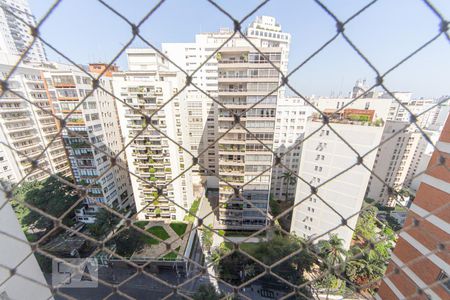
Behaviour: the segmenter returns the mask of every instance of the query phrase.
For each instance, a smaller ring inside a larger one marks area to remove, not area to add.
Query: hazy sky
[[[440,20],[419,0],[380,0],[348,24],[345,31],[353,42],[367,57],[381,73],[387,70],[438,33]],[[63,0],[40,29],[44,39],[76,62],[84,64],[101,61],[108,63],[131,37],[131,27],[96,0]],[[347,94],[357,79],[366,79],[369,84],[374,82],[375,74],[346,42],[342,37],[338,38],[291,77],[290,81],[301,93],[328,96],[333,92]],[[289,69],[293,69],[333,36],[336,31],[334,20],[312,0],[272,0],[252,16],[246,25],[257,15],[268,15],[276,17],[283,30],[292,34]],[[205,0],[167,0],[148,20],[140,29],[144,37],[158,48],[162,42],[192,42],[196,33],[216,31],[221,27],[232,27],[232,22],[212,5]],[[450,94],[450,43],[442,36],[385,78],[385,83],[391,90],[412,91],[416,97],[436,97]],[[135,24],[155,5],[156,1],[126,0],[110,0],[106,2],[119,11]],[[324,2],[341,20],[345,20],[369,2],[365,0],[329,0]],[[258,5],[260,1],[227,0],[217,2],[236,18],[241,18]],[[33,12],[38,20],[52,4],[53,0],[29,0]],[[450,21],[450,0],[431,0],[441,13]],[[57,54],[48,50],[49,59],[59,61],[65,60]],[[124,55],[117,60],[120,67],[126,70],[126,61]],[[137,41],[133,46],[143,46],[143,42]]]

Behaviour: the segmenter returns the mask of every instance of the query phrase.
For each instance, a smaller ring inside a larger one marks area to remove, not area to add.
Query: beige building
[[[26,180],[42,180],[52,174],[70,175],[70,171],[62,140],[58,137],[54,138],[58,131],[56,119],[52,116],[51,100],[46,92],[42,69],[21,66],[17,68],[15,72],[8,81],[8,87],[14,92],[6,91],[0,101],[0,164],[2,168],[0,172],[0,179],[10,182],[17,182],[26,176]],[[12,65],[0,65],[0,70],[4,76],[10,71]],[[33,163],[36,159],[38,168],[33,168]],[[45,152],[44,150],[50,142],[52,142]]]
[[[168,62],[154,50],[148,49],[127,49],[128,71],[113,74],[114,92],[126,105],[118,102],[118,108],[121,128],[124,140],[124,144],[128,145],[126,152],[138,216],[139,220],[182,220],[193,201],[192,179],[190,167],[192,163],[192,157],[178,145],[188,148],[190,144],[187,124],[186,105],[184,93],[178,94],[184,84],[185,79],[180,73],[169,70]],[[158,189],[162,196],[158,197]]]
[[[123,151],[115,161],[125,169],[113,166],[109,156],[116,156],[124,147],[121,136],[116,106],[116,100],[103,90],[97,89],[92,93],[92,80],[87,74],[72,66],[58,65],[55,69],[44,72],[46,88],[51,100],[55,114],[62,118],[66,119],[62,133],[73,176],[78,185],[91,185],[83,206],[75,210],[77,220],[86,223],[91,223],[95,221],[95,215],[99,209],[96,203],[103,203],[114,208],[127,210],[133,207],[133,195],[128,175],[125,157]],[[112,79],[104,75],[99,81],[100,86],[112,94]]]
[[[219,174],[221,178],[219,189],[219,198],[220,206],[218,227],[226,229],[249,230],[255,230],[266,224],[267,220],[266,216],[271,182],[271,171],[262,173],[272,165],[272,154],[266,147],[273,150],[273,142],[277,100],[279,96],[279,91],[272,92],[279,86],[281,76],[261,55],[242,38],[236,37],[218,53],[218,71],[222,76],[219,81],[219,100],[227,109],[219,107],[218,118],[218,132],[219,136],[225,135],[219,140]],[[280,65],[282,50],[278,47],[263,47],[260,39],[252,39],[253,43],[276,65]],[[241,196],[251,201],[252,205],[245,203],[237,196],[233,187],[240,190]],[[259,142],[256,138],[264,142],[265,146]],[[251,134],[245,130],[243,126],[249,130]],[[245,114],[239,117],[245,110]]]

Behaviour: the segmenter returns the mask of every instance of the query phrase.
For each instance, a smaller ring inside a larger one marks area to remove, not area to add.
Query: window
[[[442,270],[438,276],[437,280],[442,282],[441,283],[441,284],[449,294],[450,292],[450,281],[447,274],[443,271]]]

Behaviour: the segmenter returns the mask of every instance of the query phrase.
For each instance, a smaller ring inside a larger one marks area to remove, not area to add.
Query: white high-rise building
[[[349,248],[353,232],[350,228],[355,228],[358,217],[358,213],[361,208],[371,173],[361,165],[356,165],[339,176],[334,177],[357,162],[357,156],[329,127],[324,127],[305,141],[302,148],[299,176],[305,180],[309,185],[302,181],[298,181],[295,200],[298,205],[294,208],[291,228],[291,232],[305,238],[324,236],[328,233],[336,233],[344,242],[344,248]],[[380,142],[384,131],[389,132],[392,126],[388,123],[383,126],[368,126],[368,122],[350,121],[348,117],[335,117],[330,114],[330,124],[359,154],[363,155],[377,146]],[[323,124],[321,119],[314,114],[312,118],[308,121],[305,136],[309,135],[320,128]],[[363,163],[371,169],[376,158],[376,150],[364,157]],[[317,194],[309,195],[313,192],[310,186],[317,187]],[[344,224],[342,219],[334,210],[347,220]],[[319,195],[327,204],[319,200]],[[372,114],[371,124],[374,119]],[[326,181],[333,178],[330,182]]]
[[[187,122],[185,92],[178,94],[184,84],[185,79],[180,72],[175,72],[169,69],[168,61],[152,49],[127,49],[128,71],[113,74],[114,88],[114,94],[128,104],[118,103],[118,107],[124,144],[128,145],[126,152],[131,179],[139,220],[182,220],[186,213],[182,208],[189,209],[193,201],[193,196],[191,172],[192,157],[178,145],[188,148],[190,146]],[[158,128],[159,132],[151,126]]]
[[[28,0],[0,0],[0,59],[3,63],[14,64],[17,62],[20,56],[27,48],[31,44],[33,37],[30,30],[29,25],[35,27],[36,23],[35,19],[30,10]],[[40,62],[44,62],[47,60],[43,45],[41,41],[37,39],[25,57],[24,61]],[[19,19],[25,20],[26,24]]]
[[[404,169],[408,166],[405,161],[409,156],[410,148],[409,144],[414,133],[409,132],[404,128],[409,124],[405,122],[393,121],[388,121],[389,123],[390,132],[384,132],[384,133],[380,142],[384,144],[375,151],[377,153],[373,169],[372,170],[375,175],[371,175],[366,193],[366,197],[385,204],[390,205],[395,204],[391,201],[394,199],[392,192],[390,193],[388,186],[400,189],[403,182],[400,178],[402,173],[406,174],[407,170]],[[393,137],[391,136],[397,134]]]
[[[205,94],[192,85],[187,88],[186,96],[190,142],[190,150],[195,155],[201,154],[199,158],[199,163],[213,173],[218,172],[218,153],[217,144],[213,145],[218,133],[217,129],[218,123],[217,117],[218,113],[218,106],[210,97],[217,98],[219,82],[229,80],[231,74],[226,72],[218,73],[217,55],[210,58],[193,76],[191,81],[209,95]],[[206,59],[214,53],[233,33],[230,29],[222,28],[217,32],[201,33],[196,35],[194,43],[162,43],[162,52],[189,74],[202,65]],[[257,39],[262,47],[277,47],[281,52],[281,58],[278,66],[283,73],[287,73],[290,38],[290,34],[282,32],[280,26],[273,17],[261,16],[255,19],[246,30],[246,36]],[[193,183],[197,194],[202,190],[202,186],[213,188],[219,188],[219,182],[216,176],[212,176],[199,166],[194,166],[193,171]],[[170,63],[170,68],[175,71],[179,70]],[[280,95],[284,93],[283,86],[280,90]],[[236,77],[243,73],[236,73]]]
[[[219,86],[219,100],[226,108],[218,107],[218,135],[223,137],[218,141],[219,163],[219,174],[221,178],[219,185],[219,200],[220,206],[218,227],[230,230],[256,230],[266,225],[268,205],[271,183],[271,171],[263,172],[273,165],[273,155],[269,149],[273,149],[273,144],[277,104],[277,100],[283,92],[276,89],[281,81],[281,75],[271,64],[266,61],[265,57],[279,67],[283,50],[279,47],[263,47],[262,40],[252,37],[252,42],[264,55],[257,52],[244,38],[237,36],[232,39],[218,54]],[[244,197],[253,204],[243,203],[240,197]],[[238,190],[240,195],[235,194]]]
[[[367,197],[391,206],[396,204],[394,195],[389,193],[386,183],[397,191],[409,188],[412,180],[426,165],[418,169],[418,164],[422,159],[426,159],[423,154],[428,142],[414,124],[410,125],[410,115],[406,108],[416,115],[421,114],[416,123],[423,129],[427,131],[427,135],[437,135],[426,128],[431,128],[435,130],[441,126],[446,119],[441,116],[441,111],[445,112],[446,104],[431,108],[436,102],[430,99],[412,99],[412,94],[405,92],[396,92],[392,94],[403,104],[401,105],[394,99],[386,94],[371,92],[368,98],[362,97],[354,101],[350,98],[320,98],[312,100],[313,104],[319,109],[328,113],[334,113],[339,109],[341,114],[358,113],[373,109],[375,119],[381,122],[390,121],[395,121],[397,125],[396,131],[402,131],[378,149],[376,162],[373,171],[384,183],[375,176],[371,176],[367,192]],[[359,96],[365,89],[362,83],[358,82],[354,89],[353,96]]]
[[[95,221],[95,215],[99,209],[96,203],[103,203],[114,208],[127,210],[133,207],[133,195],[123,151],[114,163],[107,155],[116,156],[124,147],[121,135],[115,99],[101,89],[96,89],[91,95],[92,81],[85,73],[73,66],[58,65],[56,69],[48,71],[44,73],[46,85],[55,114],[62,118],[67,117],[62,135],[71,166],[73,176],[77,184],[85,186],[92,184],[84,201],[84,206],[75,210],[77,220],[86,223],[91,223]],[[99,81],[100,86],[112,94],[112,81],[111,77],[104,75]],[[112,164],[117,163],[125,168],[124,170]],[[83,104],[77,105],[84,100]]]
[[[0,179],[9,182],[18,182],[25,177],[27,181],[46,179],[51,174],[60,174],[66,176],[70,175],[70,169],[62,140],[58,137],[52,142],[55,136],[58,132],[57,121],[50,113],[52,112],[51,101],[45,87],[45,82],[42,75],[43,70],[39,69],[19,66],[8,81],[8,88],[14,92],[7,91],[2,95],[0,102]],[[11,69],[12,65],[0,65],[0,71],[4,76]],[[39,168],[33,168],[33,162],[36,158]],[[43,154],[43,151],[51,141],[52,143]]]
[[[218,94],[218,73],[217,60],[216,56],[212,56],[194,75],[192,79],[193,83],[205,92],[204,93],[192,85],[186,87],[185,99],[187,106],[187,110],[190,146],[191,153],[196,156],[200,154],[199,159],[199,165],[194,166],[192,170],[194,188],[196,195],[201,194],[204,186],[211,188],[218,188],[218,181],[217,177],[208,174],[207,170],[216,174],[218,167],[217,144],[214,144],[217,134],[217,104],[211,98],[216,99]],[[162,43],[162,52],[190,75],[213,53],[233,33],[227,29],[222,29],[218,32],[212,33],[200,33],[195,36],[195,42],[191,43]],[[179,71],[176,67],[169,63],[170,70]]]
[[[260,40],[262,47],[273,47],[280,48],[281,52],[281,56],[279,65],[279,69],[283,72],[284,75],[287,75],[289,54],[291,38],[291,34],[282,31],[281,25],[277,23],[275,18],[270,16],[258,16],[249,26],[246,31],[246,36],[250,38],[256,38]]]
[[[306,129],[306,122],[312,111],[312,107],[299,97],[281,97],[277,103],[277,108],[275,125],[274,144],[274,151],[279,155],[284,154],[281,159],[282,164],[286,166],[289,170],[279,165],[273,167],[272,171],[271,194],[275,200],[293,200],[295,196],[296,184],[290,183],[288,179],[284,179],[283,175],[290,172],[296,174],[298,174],[300,164],[302,141],[304,137],[304,133]]]

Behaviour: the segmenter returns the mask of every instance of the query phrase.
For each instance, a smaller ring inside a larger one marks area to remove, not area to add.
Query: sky
[[[345,32],[353,43],[382,74],[436,35],[439,31],[440,21],[421,0],[379,0],[368,9],[352,20],[345,26]],[[132,37],[130,26],[96,0],[63,0],[40,28],[41,37],[74,61],[81,64],[93,62],[110,62],[120,50]],[[290,77],[290,82],[302,95],[332,96],[347,95],[357,79],[365,79],[369,85],[375,82],[376,74],[350,46],[343,37],[339,37]],[[336,34],[336,23],[321,7],[311,0],[272,0],[251,16],[244,25],[247,26],[255,16],[264,15],[274,16],[284,32],[289,32],[292,38],[289,60],[289,70],[294,69]],[[166,0],[140,28],[141,34],[150,42],[159,48],[162,42],[193,42],[196,33],[217,31],[220,27],[233,27],[232,21],[206,0]],[[414,93],[414,97],[437,97],[450,94],[450,43],[442,34],[438,39],[385,77],[384,83],[391,91],[409,91]],[[132,22],[137,23],[156,5],[157,1],[131,0],[104,0]],[[343,22],[370,2],[366,0],[326,0],[322,2]],[[251,0],[217,0],[218,4],[237,19],[241,19],[262,2]],[[29,0],[32,11],[38,22],[52,4],[53,0]],[[450,21],[450,0],[431,0],[446,19]],[[47,48],[48,58],[55,61],[66,62],[56,53]],[[126,69],[126,58],[124,53],[116,62],[122,69]],[[143,41],[135,41],[131,46],[144,47]]]

